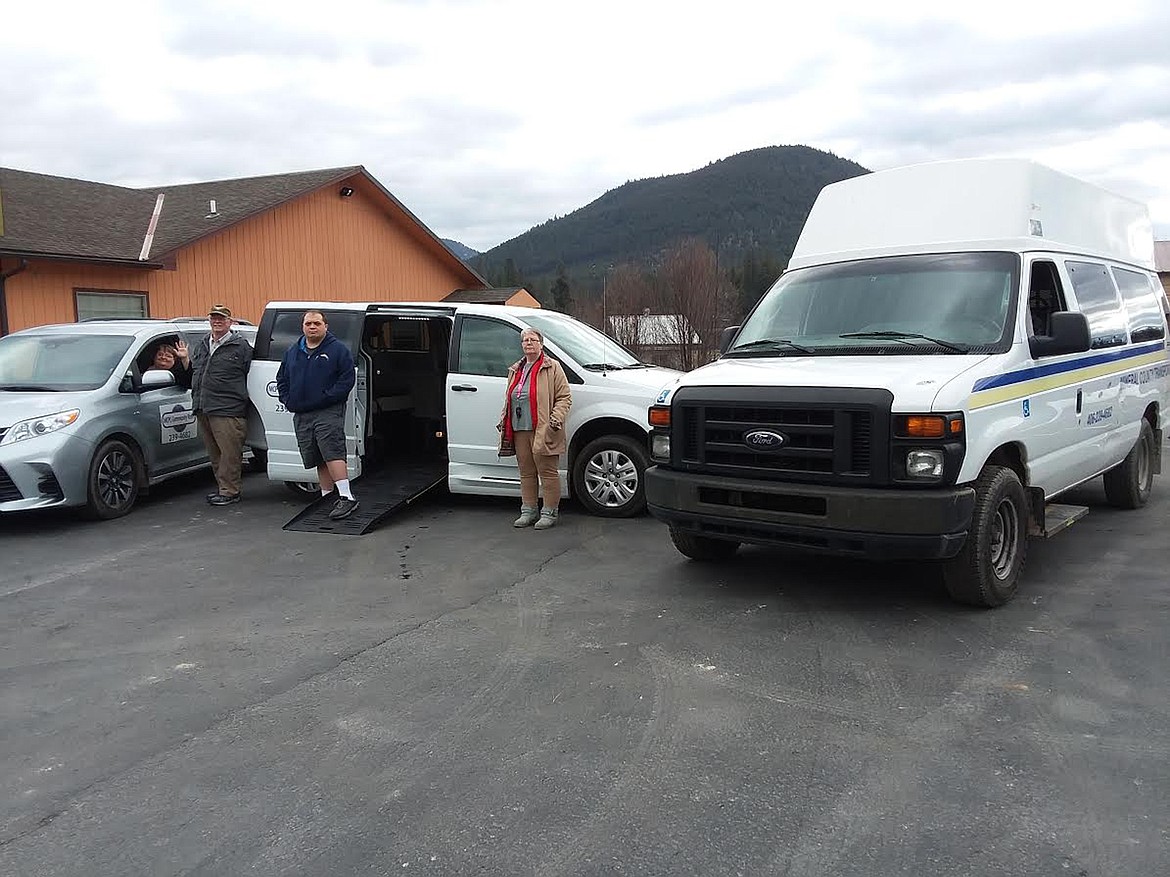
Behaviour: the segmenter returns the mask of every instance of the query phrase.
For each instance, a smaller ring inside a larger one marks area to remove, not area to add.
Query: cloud
[[[1078,8],[1076,16],[1055,0],[986,0],[976,8],[916,0],[879,7],[848,1],[810,6],[801,17],[761,17],[759,3],[725,0],[717,8],[692,0],[644,4],[599,0],[585,9],[525,0],[333,0],[327,11],[307,0],[256,0],[252,3],[110,0],[102,4],[76,4],[65,17],[51,4],[15,4],[0,31],[0,105],[5,108],[0,165],[130,185],[162,184],[363,163],[436,232],[482,250],[585,204],[625,181],[693,170],[736,152],[776,144],[806,143],[876,169],[923,160],[990,154],[1026,155],[1148,201],[1159,224],[1170,225],[1170,58],[1161,42],[1170,29],[1170,5],[1128,0]]]

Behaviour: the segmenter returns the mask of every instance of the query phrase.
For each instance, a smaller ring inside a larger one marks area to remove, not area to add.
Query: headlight
[[[13,425],[0,440],[0,444],[9,445],[27,439],[35,438],[55,431],[70,425],[80,417],[80,409],[70,410],[21,421]]]
[[[943,451],[937,450],[920,449],[907,452],[906,460],[906,475],[911,478],[938,478],[942,476],[944,467],[944,458]]]
[[[670,457],[670,438],[669,434],[653,434],[651,440],[651,455],[653,459],[667,461]]]

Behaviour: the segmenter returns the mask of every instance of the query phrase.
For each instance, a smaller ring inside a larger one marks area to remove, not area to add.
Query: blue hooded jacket
[[[344,403],[355,384],[355,362],[348,347],[328,331],[320,344],[314,349],[308,348],[304,335],[286,351],[276,377],[279,399],[291,412],[308,412]]]

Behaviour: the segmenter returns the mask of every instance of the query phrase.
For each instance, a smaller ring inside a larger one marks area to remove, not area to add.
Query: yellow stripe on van
[[[1170,361],[1163,350],[1113,362],[1105,363],[973,393],[968,398],[968,410],[976,410],[998,404],[1028,397],[1043,392],[1081,383],[1085,381],[1115,374],[1120,375],[1144,366]]]

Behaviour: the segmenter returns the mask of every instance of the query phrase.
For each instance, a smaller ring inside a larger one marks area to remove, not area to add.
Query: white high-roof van
[[[1104,473],[1107,497],[1117,507],[1143,506],[1161,462],[1163,409],[1170,387],[1165,301],[1152,266],[1154,236],[1144,206],[1031,162],[1005,159],[943,162],[874,173],[827,186],[811,210],[789,266],[738,330],[727,331],[722,359],[681,377],[650,412],[654,466],[646,475],[650,513],[668,523],[674,544],[684,555],[703,560],[726,558],[744,541],[872,557],[914,557],[942,560],[945,584],[956,600],[982,606],[1001,605],[1015,594],[1030,535],[1049,534],[1082,512],[1048,502],[1073,487]]]

